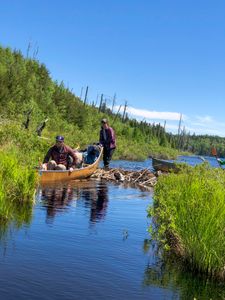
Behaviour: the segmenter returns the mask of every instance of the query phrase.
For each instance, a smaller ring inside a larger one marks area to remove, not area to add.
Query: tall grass
[[[225,214],[225,174],[223,170],[211,168],[206,164],[192,168],[184,169],[178,174],[172,174],[160,177],[156,186],[154,193],[154,206],[149,209],[149,213],[157,222],[154,232],[167,249],[173,249],[184,258],[184,259],[193,270],[206,273],[211,276],[216,276],[225,277]]]
[[[27,167],[22,166],[19,159],[17,152],[10,152],[8,155],[4,152],[0,151],[0,220],[8,220],[12,219],[18,212],[17,206],[22,206],[25,202],[32,203],[34,199],[34,195],[37,179],[35,172]]]

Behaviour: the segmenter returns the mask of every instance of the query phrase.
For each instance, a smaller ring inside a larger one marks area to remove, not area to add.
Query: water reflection
[[[90,211],[89,222],[93,224],[105,218],[108,204],[108,187],[106,182],[88,181],[79,181],[75,182],[71,182],[63,185],[50,185],[41,187],[41,198],[43,202],[43,207],[47,208],[46,209],[46,223],[52,223],[57,213],[61,213],[65,211],[70,205],[76,206],[75,203],[83,203],[84,207]]]
[[[1,219],[0,222],[0,242],[6,245],[9,236],[11,236],[11,233],[15,231],[20,229],[21,227],[26,226],[28,227],[31,224],[33,215],[33,204],[32,202],[18,203],[19,204],[9,202],[8,200],[8,208],[11,212],[11,215],[9,219]]]
[[[149,256],[148,263],[144,272],[143,285],[146,286],[155,286],[167,289],[169,288],[173,291],[174,299],[205,299],[203,300],[212,299],[225,299],[225,284],[216,282],[208,278],[204,278],[203,275],[199,275],[192,272],[185,267],[176,257],[163,254],[158,247],[149,240],[145,239],[143,243],[143,252]]]
[[[94,223],[105,218],[108,204],[108,189],[106,183],[102,182],[101,186],[98,187],[96,195],[91,200],[90,221],[93,223]]]
[[[47,223],[51,223],[53,220],[57,212],[69,205],[70,203],[73,199],[73,192],[74,192],[72,187],[69,183],[67,186],[54,186],[56,185],[42,187],[42,200],[44,201],[44,205],[46,208],[46,219]]]

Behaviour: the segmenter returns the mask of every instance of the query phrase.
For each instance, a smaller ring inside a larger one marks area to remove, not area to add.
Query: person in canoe
[[[108,121],[108,120],[104,118],[101,122],[101,127],[99,141],[100,145],[104,146],[103,147],[103,158],[104,168],[107,169],[109,168],[109,164],[112,158],[112,156],[116,148],[116,142],[115,133],[112,127],[109,126]]]
[[[65,170],[69,169],[71,172],[73,169],[71,166],[71,157],[73,161],[73,165],[76,165],[78,162],[78,158],[76,154],[72,148],[64,144],[64,137],[59,135],[57,136],[56,137],[56,143],[51,147],[50,148],[45,156],[43,161],[42,168],[44,170]]]

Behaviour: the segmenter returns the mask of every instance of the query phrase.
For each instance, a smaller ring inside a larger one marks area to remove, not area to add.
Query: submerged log
[[[157,178],[154,173],[153,173],[147,169],[145,169],[138,171],[133,171],[125,170],[118,168],[112,168],[108,170],[101,169],[97,169],[93,175],[90,177],[94,178],[103,179],[110,181],[113,181],[127,183],[136,185],[143,188],[150,189],[155,186],[156,182],[157,182]]]

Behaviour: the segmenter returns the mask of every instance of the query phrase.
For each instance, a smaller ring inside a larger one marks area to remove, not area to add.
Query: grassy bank
[[[171,250],[181,257],[184,263],[194,271],[207,274],[208,276],[217,277],[224,279],[225,251],[225,237],[224,233],[225,227],[225,174],[223,170],[219,169],[212,169],[205,165],[200,165],[193,168],[189,168],[182,171],[178,174],[172,174],[160,177],[156,186],[154,193],[154,203],[153,207],[149,208],[149,216],[153,217],[155,227],[150,228],[166,250]]]
[[[0,151],[0,220],[14,220],[16,216],[21,209],[21,207],[18,210],[18,206],[23,206],[25,202],[31,203],[34,199],[34,193],[37,180],[35,172],[21,165],[18,158],[18,153],[14,152],[7,154]]]

